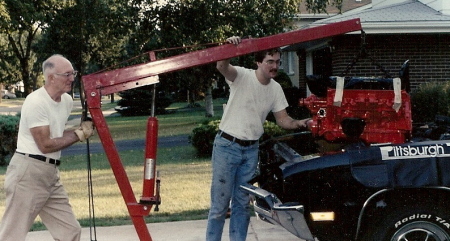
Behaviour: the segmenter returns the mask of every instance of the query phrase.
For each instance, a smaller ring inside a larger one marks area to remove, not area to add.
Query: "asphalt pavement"
[[[183,146],[190,145],[188,135],[176,135],[178,136],[158,137],[158,147],[166,147]],[[145,139],[136,139],[134,140],[125,140],[113,141],[118,151],[137,150],[145,150]],[[75,144],[66,148],[62,150],[62,156],[71,155],[82,154],[86,154],[86,145],[79,144]],[[103,146],[99,143],[90,143],[89,147],[89,151],[91,154],[96,153],[100,153],[104,152]],[[66,128],[77,126],[80,124],[80,118],[72,117],[66,125]],[[103,111],[104,116],[109,116],[119,114],[113,109]]]
[[[158,147],[168,147],[183,146],[190,145],[188,138],[188,135],[176,135],[178,136],[160,137],[158,139]],[[145,139],[138,139],[136,140],[128,140],[116,141],[114,142],[118,151],[137,150],[145,150]],[[66,148],[66,149],[62,150],[62,156],[81,154],[86,154],[86,144],[77,144]],[[104,152],[103,146],[99,143],[89,143],[89,151],[91,154]]]

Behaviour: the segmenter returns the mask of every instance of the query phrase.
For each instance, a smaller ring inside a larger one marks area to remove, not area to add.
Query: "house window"
[[[291,75],[295,74],[295,52],[287,52],[287,53],[283,59],[283,63],[280,67],[286,74]]]

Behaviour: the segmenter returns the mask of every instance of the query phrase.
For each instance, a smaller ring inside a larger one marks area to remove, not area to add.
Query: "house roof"
[[[385,5],[378,7],[371,4],[340,14],[324,19],[316,21],[308,26],[311,27],[358,18],[361,20],[362,27],[366,33],[450,33],[450,15],[445,15],[421,2],[416,0],[406,0],[400,3],[389,5]]]

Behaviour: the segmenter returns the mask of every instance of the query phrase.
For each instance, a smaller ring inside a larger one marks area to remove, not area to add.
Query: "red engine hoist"
[[[121,160],[109,130],[101,109],[101,96],[139,87],[159,83],[158,74],[166,73],[202,65],[259,51],[299,43],[316,40],[361,30],[361,26],[359,18],[335,23],[317,27],[288,32],[261,38],[245,39],[238,45],[226,44],[162,59],[156,60],[154,52],[150,52],[150,62],[112,70],[82,76],[82,82],[88,110],[95,125],[98,134],[131,218],[137,232],[140,241],[152,241],[151,237],[144,219],[150,212],[153,205],[157,208],[160,203],[159,190],[159,181],[156,175],[156,158],[158,121],[154,114],[148,119],[145,153],[143,191],[141,199],[137,201]]]

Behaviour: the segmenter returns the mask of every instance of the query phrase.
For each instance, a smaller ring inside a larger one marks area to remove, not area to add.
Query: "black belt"
[[[219,129],[218,135],[228,140],[236,143],[242,146],[249,146],[254,144],[259,140],[242,140],[232,136],[232,135],[226,133],[220,130]]]
[[[16,151],[16,153],[32,158],[38,160],[48,163],[58,166],[60,165],[60,160],[53,159],[45,156],[32,154],[28,154]]]

